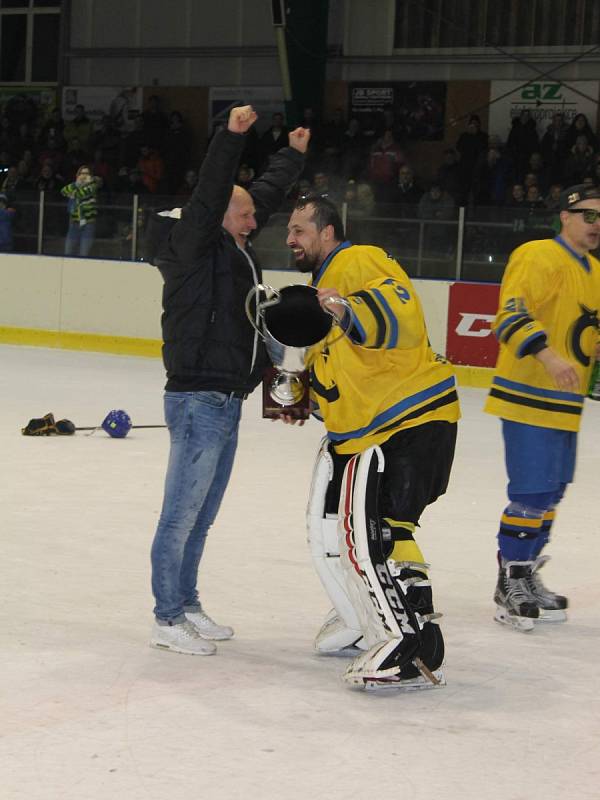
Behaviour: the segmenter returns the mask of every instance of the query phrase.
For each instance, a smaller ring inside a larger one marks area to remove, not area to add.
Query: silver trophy
[[[334,301],[344,305],[349,313],[345,316],[346,322],[344,328],[332,312],[323,310],[319,302],[316,289],[312,286],[293,284],[278,290],[268,285],[258,284],[248,293],[245,306],[248,319],[264,340],[268,354],[274,366],[278,371],[269,389],[271,398],[282,407],[293,406],[301,401],[305,393],[305,386],[300,375],[310,367],[315,358],[325,345],[329,346],[340,338],[352,327],[354,316],[347,300],[341,298]],[[336,325],[340,328],[339,335],[329,336]]]

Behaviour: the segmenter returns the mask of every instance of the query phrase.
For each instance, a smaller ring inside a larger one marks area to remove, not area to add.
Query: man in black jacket
[[[226,128],[215,134],[201,168],[196,188],[154,260],[164,279],[162,327],[163,333],[163,358],[166,368],[165,415],[171,442],[162,511],[152,547],[152,587],[156,602],[151,646],[193,655],[210,655],[217,651],[212,641],[232,638],[232,628],[216,624],[203,610],[196,587],[198,569],[208,530],[215,518],[229,479],[235,454],[242,401],[259,383],[268,360],[262,342],[245,315],[245,299],[250,289],[262,279],[248,240],[277,210],[302,171],[310,133],[301,127],[289,133],[289,145],[273,156],[265,173],[246,190],[233,185],[247,134],[257,117],[251,106],[232,108]]]

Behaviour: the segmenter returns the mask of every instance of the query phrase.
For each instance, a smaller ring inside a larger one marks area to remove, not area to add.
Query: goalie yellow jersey
[[[355,453],[385,441],[400,430],[436,420],[456,422],[460,415],[453,368],[446,360],[434,354],[429,344],[422,307],[409,278],[397,262],[378,247],[353,245],[344,241],[324,261],[311,284],[321,288],[334,288],[349,300],[355,319],[349,333],[328,345],[316,357],[311,369],[311,397],[317,405],[331,439],[338,453]],[[330,340],[339,329],[334,327]]]
[[[536,426],[572,431],[579,430],[582,408],[593,367],[595,346],[598,339],[598,311],[600,307],[600,262],[592,256],[581,257],[559,236],[554,239],[529,242],[516,249],[510,257],[502,282],[498,312],[492,327],[500,343],[500,351],[485,411],[508,420]],[[580,376],[580,393],[559,391],[543,366],[531,353],[537,352],[545,343],[574,365]]]

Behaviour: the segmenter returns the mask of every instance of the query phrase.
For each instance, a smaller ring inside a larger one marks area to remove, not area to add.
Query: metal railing
[[[378,245],[395,257],[411,277],[459,280],[499,281],[510,253],[516,246],[530,240],[553,237],[558,230],[558,212],[541,209],[498,207],[457,208],[446,212],[442,220],[421,217],[417,206],[379,204],[366,209],[345,203],[340,206],[348,237],[353,243]],[[99,198],[95,238],[89,258],[145,261],[144,231],[153,210],[183,205],[186,198],[150,195],[127,195],[110,198]],[[16,210],[13,225],[13,252],[52,255],[63,255],[68,224],[67,204],[62,197],[42,192],[27,199],[19,199],[13,204]],[[294,270],[293,258],[285,244],[289,210],[274,215],[255,240],[254,246],[263,269]]]

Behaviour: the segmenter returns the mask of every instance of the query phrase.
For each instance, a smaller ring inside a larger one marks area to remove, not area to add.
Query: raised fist
[[[248,105],[247,106],[235,107],[230,111],[228,123],[228,128],[231,132],[243,134],[248,130],[257,119],[257,115],[252,106]]]
[[[289,142],[289,146],[302,153],[306,153],[311,134],[310,129],[299,127],[288,133]]]

